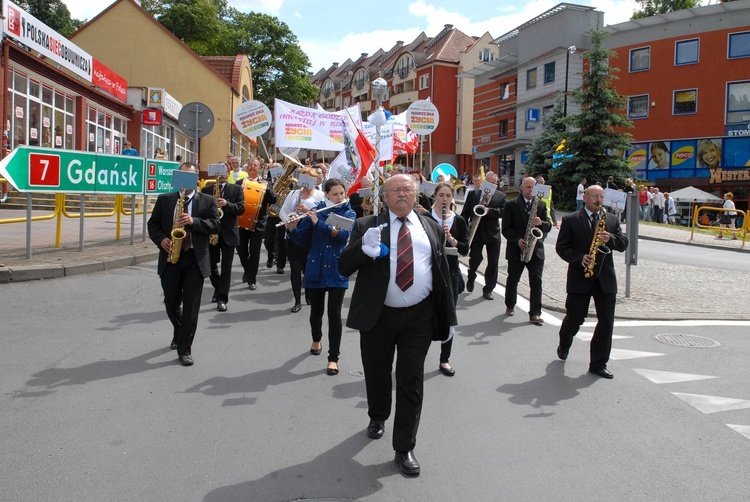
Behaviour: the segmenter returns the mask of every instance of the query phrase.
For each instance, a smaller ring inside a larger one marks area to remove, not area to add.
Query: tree
[[[211,0],[166,0],[168,1],[149,3],[148,8],[152,9],[151,14],[156,16],[160,23],[199,55],[209,55],[215,53],[220,39],[219,35],[223,22],[219,16],[220,6]]]
[[[619,181],[629,177],[633,177],[634,173],[622,155],[630,147],[631,135],[617,130],[634,127],[625,115],[625,99],[616,92],[612,85],[617,69],[608,66],[608,59],[615,58],[615,52],[602,48],[602,42],[608,33],[601,30],[590,31],[591,50],[586,51],[583,55],[587,69],[584,74],[581,88],[575,90],[572,97],[580,106],[580,114],[567,117],[570,129],[566,143],[570,157],[563,159],[562,165],[549,172],[552,183],[557,185],[559,197],[558,207],[572,206],[575,199],[575,189],[581,177],[585,177],[592,183],[599,181],[604,182],[610,175]]]
[[[40,21],[62,35],[66,37],[70,35],[84,23],[81,21],[71,19],[70,11],[64,3],[60,0],[24,0],[19,2],[19,6],[30,13]]]
[[[564,93],[560,92],[556,98],[555,105],[552,110],[544,119],[542,133],[535,137],[529,150],[525,166],[526,175],[535,177],[541,175],[548,179],[548,173],[558,161],[552,157],[556,152],[557,147],[566,139],[568,128],[563,112],[564,108]]]
[[[642,6],[642,10],[634,12],[632,19],[636,19],[687,9],[694,8],[700,6],[700,0],[635,0]]]

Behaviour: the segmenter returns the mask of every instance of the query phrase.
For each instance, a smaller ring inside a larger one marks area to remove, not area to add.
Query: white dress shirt
[[[411,211],[407,217],[406,223],[411,235],[414,264],[414,273],[413,284],[406,291],[402,291],[396,283],[397,261],[397,250],[398,234],[402,224],[394,213],[389,211],[389,222],[391,248],[389,254],[390,260],[390,277],[385,302],[386,306],[394,308],[402,308],[416,305],[426,298],[432,292],[432,250],[428,236],[415,212]]]

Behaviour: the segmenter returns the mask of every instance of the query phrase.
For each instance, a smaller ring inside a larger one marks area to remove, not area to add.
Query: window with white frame
[[[459,99],[457,102],[457,115],[461,114],[461,102]]]
[[[534,68],[533,69],[527,70],[526,75],[526,88],[528,89],[532,89],[536,87],[537,85],[537,70],[538,69]]]
[[[429,87],[429,76],[430,75],[426,74],[425,75],[421,75],[419,78],[419,89],[425,89]]]
[[[746,123],[750,122],[750,81],[743,81],[741,82],[732,82],[727,84],[726,124]]]
[[[505,100],[509,98],[509,83],[505,82],[500,84],[500,101]]]
[[[644,118],[648,117],[648,113],[649,95],[641,95],[639,96],[632,96],[628,98],[628,118],[633,119]]]
[[[456,131],[456,142],[460,141],[460,127],[457,126]]]
[[[699,59],[699,39],[695,39],[678,41],[675,44],[675,65],[685,65],[698,63]]]
[[[486,48],[479,51],[479,61],[482,62],[490,62],[494,60],[494,55],[490,49]]]
[[[175,150],[175,161],[178,155],[180,156],[182,162],[194,162],[194,140],[186,136],[179,131],[176,131]]]
[[[110,111],[93,106],[89,106],[86,119],[88,137],[87,140],[87,151],[101,153],[119,153],[125,137],[126,137],[126,121],[113,115]]]
[[[731,59],[738,58],[750,57],[750,32],[746,32],[742,33],[735,33],[729,35],[728,57]]]
[[[169,158],[171,150],[171,129],[164,125],[160,126],[143,126],[142,133],[145,140],[145,146],[141,152],[141,156],[152,158],[156,157],[156,149],[158,148]]]
[[[673,96],[673,114],[677,115],[686,114],[694,114],[697,110],[697,89],[689,89],[685,90],[674,91]]]
[[[632,72],[644,71],[650,69],[650,47],[643,47],[645,48],[632,49],[630,52],[630,62],[629,71]]]

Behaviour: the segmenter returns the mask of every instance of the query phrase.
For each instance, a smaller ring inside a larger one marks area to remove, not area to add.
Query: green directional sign
[[[171,185],[172,171],[179,168],[180,163],[157,159],[146,159],[146,174],[145,195],[150,195],[170,192],[172,189]]]
[[[143,194],[145,189],[144,167],[145,159],[136,157],[57,149],[19,146],[0,162],[0,172],[19,192],[36,192],[110,194]]]

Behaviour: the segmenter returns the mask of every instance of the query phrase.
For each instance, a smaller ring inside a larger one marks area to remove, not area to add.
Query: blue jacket
[[[335,238],[331,235],[332,227],[326,224],[327,216],[332,213],[351,219],[356,219],[356,214],[348,203],[320,214],[317,225],[313,226],[309,217],[302,220],[294,230],[289,233],[289,237],[296,245],[304,245],[311,242],[311,246],[304,275],[304,288],[348,288],[349,278],[340,274],[338,268],[339,258],[348,240],[350,234],[349,230],[339,229]],[[313,209],[320,210],[326,206],[326,201],[317,204]]]

